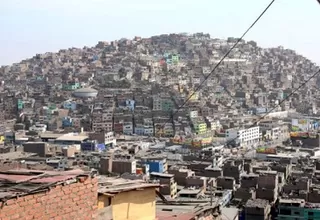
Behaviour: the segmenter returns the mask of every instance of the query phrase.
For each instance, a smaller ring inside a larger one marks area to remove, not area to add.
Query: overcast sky
[[[256,18],[269,3],[269,0],[168,0],[157,1],[153,0],[20,0],[1,0],[0,27],[0,65],[11,64],[25,58],[31,57],[37,53],[54,52],[64,48],[75,47],[92,46],[101,40],[114,40],[124,37],[131,38],[135,36],[145,37],[164,33],[195,32],[210,33],[212,37],[226,38],[230,36],[239,38],[245,30]],[[320,15],[320,6],[316,0],[276,0],[274,4],[265,15],[249,33],[245,40],[255,40],[261,47],[274,47],[282,45],[286,48],[294,49],[299,53],[320,64],[320,58],[318,54],[320,50],[320,31],[319,27]]]

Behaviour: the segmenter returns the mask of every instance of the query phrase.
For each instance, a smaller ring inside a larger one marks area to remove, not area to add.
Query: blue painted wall
[[[128,107],[132,112],[134,110],[135,106],[135,101],[131,99],[127,99],[129,100],[126,100],[126,107]]]
[[[149,170],[150,174],[152,172],[156,172],[163,173],[164,169],[163,171],[163,162],[161,161],[147,161],[144,163],[149,165]]]
[[[73,122],[71,118],[67,117],[64,117],[62,120],[62,126],[65,127],[72,127],[73,126]]]
[[[74,102],[69,102],[67,101],[63,103],[63,108],[66,109],[72,110],[76,110],[77,106],[78,105]]]
[[[144,135],[144,128],[142,127],[135,127],[135,132],[134,133],[138,135]]]

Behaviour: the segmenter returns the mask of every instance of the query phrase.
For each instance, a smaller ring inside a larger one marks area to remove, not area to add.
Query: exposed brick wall
[[[94,219],[97,211],[97,179],[88,177],[85,180],[82,176],[77,183],[73,183],[69,185],[59,185],[52,188],[49,191],[21,197],[15,199],[11,199],[4,203],[2,209],[0,201],[0,220],[30,220],[34,219],[49,220],[90,220]]]

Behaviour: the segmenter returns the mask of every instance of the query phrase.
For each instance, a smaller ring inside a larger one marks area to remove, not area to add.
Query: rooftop
[[[251,199],[249,200],[248,200],[245,206],[245,207],[252,208],[252,207],[255,208],[253,207],[260,208],[264,208],[270,203],[266,200],[260,199]]]
[[[38,136],[40,136],[40,138],[49,139],[57,139],[59,137],[63,136],[63,134],[45,132],[46,133],[42,133]]]
[[[289,204],[294,204],[292,203],[299,204],[300,206],[304,206],[305,202],[305,200],[303,199],[287,199],[281,198],[279,202],[280,205]]]
[[[157,188],[161,186],[158,184],[148,183],[143,180],[131,180],[125,179],[118,177],[111,177],[99,176],[98,185],[99,183],[98,193],[105,194],[111,196],[118,193],[128,191],[136,190],[140,190],[148,188]]]
[[[98,91],[92,88],[81,88],[74,91],[77,93],[97,93]]]
[[[189,220],[208,210],[217,208],[217,206],[211,206],[213,207],[207,206],[201,206],[193,204],[175,205],[163,205],[157,204],[156,208],[157,210],[157,219],[160,220]]]
[[[89,172],[85,172],[81,170],[61,171],[47,171],[35,170],[19,169],[17,170],[9,170],[5,172],[0,172],[0,201],[6,200],[12,198],[26,195],[45,191],[49,190],[49,187],[66,183],[76,182],[78,177],[85,176],[89,176],[90,174]]]
[[[188,195],[194,194],[198,194],[202,192],[202,189],[200,188],[196,189],[183,189],[178,192],[179,195],[186,194],[190,194]]]
[[[158,176],[159,177],[170,178],[174,177],[174,174],[163,173],[155,172],[151,172],[151,176]]]
[[[37,155],[36,153],[19,152],[10,152],[6,153],[0,154],[0,161],[3,160],[14,160],[22,158],[31,157]]]
[[[83,140],[88,139],[88,136],[84,135],[76,135],[67,134],[60,136],[57,138],[56,139],[56,140],[61,141],[85,141]]]

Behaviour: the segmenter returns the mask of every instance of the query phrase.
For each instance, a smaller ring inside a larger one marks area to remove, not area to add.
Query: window
[[[291,210],[289,209],[280,209],[280,215],[286,215],[290,216],[291,214]]]

